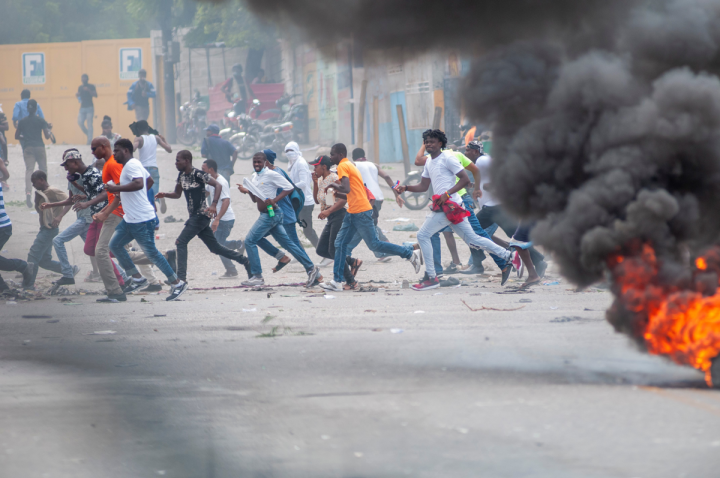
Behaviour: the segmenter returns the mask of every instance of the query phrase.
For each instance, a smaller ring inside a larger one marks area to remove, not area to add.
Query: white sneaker
[[[319,267],[325,267],[330,265],[334,263],[334,259],[324,258],[316,265]]]
[[[245,286],[261,286],[265,284],[262,276],[255,275],[247,281],[243,281],[241,284]]]
[[[329,280],[331,281],[326,281],[319,284],[321,288],[331,291],[339,292],[343,291],[343,289],[342,284],[339,283],[333,280]]]
[[[422,256],[420,250],[414,250],[411,257],[409,260],[413,266],[415,270],[416,273],[419,273],[421,269],[422,261]]]

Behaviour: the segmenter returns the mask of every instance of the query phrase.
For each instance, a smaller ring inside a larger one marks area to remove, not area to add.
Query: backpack
[[[291,193],[287,196],[290,200],[296,215],[296,222],[303,228],[307,228],[307,221],[299,219],[301,210],[303,209],[305,201],[305,196],[303,191],[295,185],[288,175],[282,168],[276,167],[275,169],[281,172],[286,179],[290,182],[294,189]]]

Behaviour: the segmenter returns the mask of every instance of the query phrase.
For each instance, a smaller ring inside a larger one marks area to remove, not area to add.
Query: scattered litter
[[[27,319],[48,319],[52,318],[52,316],[48,315],[23,315],[20,317]]]
[[[444,293],[438,292],[436,293],[432,294],[436,296],[439,295],[444,295]]]
[[[419,227],[417,226],[413,223],[406,223],[408,224],[397,225],[393,227],[393,231],[401,231],[408,232],[408,231],[412,232],[419,231]]]
[[[509,309],[501,309],[482,306],[481,308],[475,309],[470,307],[465,301],[461,299],[461,301],[469,310],[474,312],[477,311],[487,310],[494,311],[514,311],[519,310],[525,307],[525,306]]]
[[[335,299],[335,296],[331,295],[325,295],[323,296],[327,299]]]
[[[400,218],[391,219],[387,219],[386,222],[407,222],[411,220],[408,218],[404,218],[400,217]]]
[[[522,303],[530,303],[533,301],[530,299],[520,299],[519,302]]]
[[[354,452],[354,456],[358,458],[362,458],[363,457],[363,453],[361,452]]]
[[[370,330],[374,332],[379,332],[383,330],[382,328],[374,328]]]
[[[584,308],[584,311],[596,311],[598,310],[588,308]]]
[[[80,303],[68,302],[64,302],[63,305],[68,305],[72,306],[79,305],[83,305]]]
[[[168,315],[164,314],[154,314],[154,317],[165,317]]]
[[[553,286],[558,285],[561,283],[558,281],[555,281],[551,282],[544,282],[543,285],[546,286]]]
[[[447,277],[449,278],[445,279],[439,281],[440,285],[440,287],[451,287],[460,286],[460,282],[457,278],[453,277]]]
[[[217,271],[212,271],[211,274],[212,276],[216,276],[217,275]]]
[[[257,308],[247,309],[243,308],[242,311],[243,312],[256,312],[257,310]]]
[[[170,215],[168,216],[166,216],[163,220],[164,223],[169,223],[182,222],[182,219],[175,219],[174,216]]]
[[[6,301],[6,305],[17,305],[17,302],[15,301]]]
[[[148,303],[150,302],[145,299],[145,298],[141,298],[140,302],[147,303]]]
[[[370,309],[369,309],[364,311],[366,313],[374,313],[378,311]]]
[[[114,342],[115,340],[116,339],[104,338],[102,339],[96,340],[96,342]]]
[[[48,320],[47,323],[58,323],[59,321],[59,319],[56,319],[52,320]]]
[[[331,437],[327,435],[321,435],[321,439],[323,440],[327,440],[331,439]]]
[[[418,310],[413,312],[416,314],[423,314],[426,312],[422,310]]]
[[[404,332],[404,330],[402,329],[396,328],[392,328],[391,327],[390,332],[394,334],[399,334]]]
[[[105,330],[103,331],[95,331],[91,333],[85,333],[82,335],[111,335],[116,334],[116,331],[110,330]]]
[[[409,289],[410,287],[409,281],[407,280],[403,280],[402,283],[402,289]]]
[[[559,308],[556,306],[550,306],[549,308],[552,310],[556,310]]]
[[[462,434],[466,434],[470,431],[468,429],[464,428],[457,428],[457,431]]]
[[[581,317],[577,316],[565,316],[556,318],[550,320],[550,322],[555,323],[564,323],[576,321],[580,321],[585,320]]]

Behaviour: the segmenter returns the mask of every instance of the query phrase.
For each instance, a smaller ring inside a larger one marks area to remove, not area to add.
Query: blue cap
[[[219,126],[215,124],[211,124],[204,129],[207,131],[209,131],[215,134],[219,134],[220,130]]]
[[[272,164],[274,164],[276,157],[276,153],[273,151],[269,149],[264,149],[263,152],[266,156],[267,160]]]

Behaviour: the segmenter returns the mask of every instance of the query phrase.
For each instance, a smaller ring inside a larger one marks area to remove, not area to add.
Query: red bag
[[[443,211],[452,224],[458,224],[462,222],[465,217],[469,217],[471,213],[456,203],[448,199],[441,207],[437,205],[437,200],[442,196],[438,195],[432,195],[432,204],[431,209],[436,212]]]

